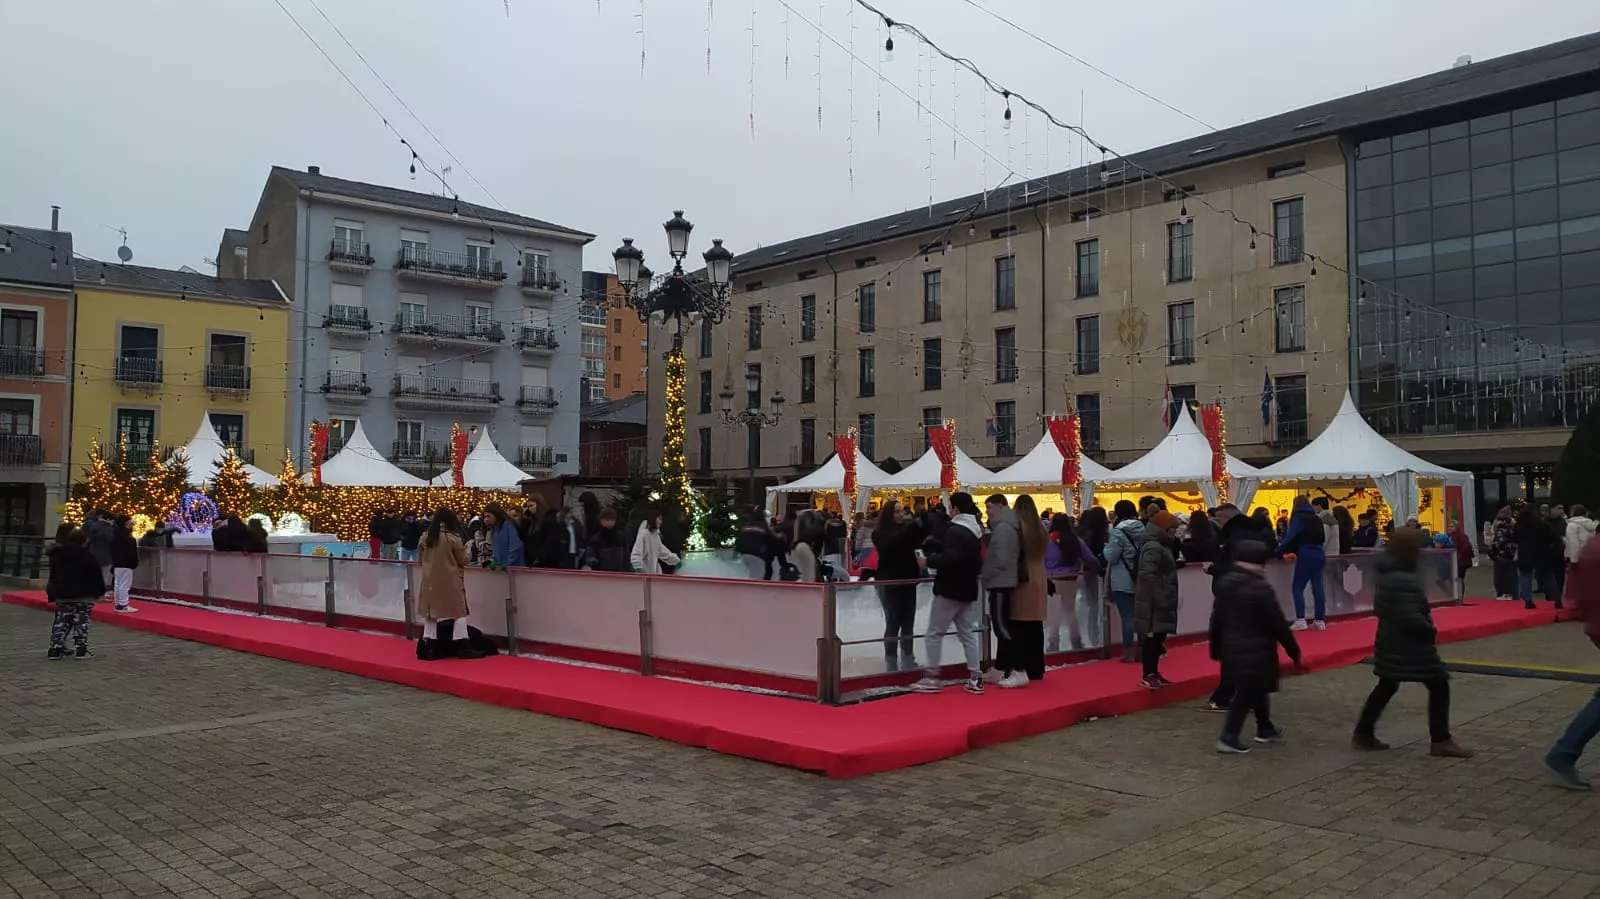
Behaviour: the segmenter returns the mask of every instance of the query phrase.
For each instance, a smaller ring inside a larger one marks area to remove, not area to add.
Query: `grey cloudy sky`
[[[1001,102],[946,62],[930,64],[911,39],[897,35],[895,59],[882,63],[880,24],[846,0],[280,0],[432,165],[451,164],[445,152],[381,85],[320,15],[319,7],[491,195],[457,166],[451,184],[463,197],[594,232],[585,267],[610,269],[609,252],[624,234],[636,236],[658,268],[665,253],[659,223],[680,206],[697,225],[695,253],[721,235],[734,252],[996,185],[1008,171],[1035,176],[1079,162],[1079,141],[1020,114],[1009,132],[1001,128]],[[82,253],[112,259],[125,226],[138,263],[205,270],[223,228],[247,226],[269,165],[319,165],[329,175],[437,191],[426,174],[408,182],[406,150],[273,0],[0,0],[0,222],[41,226],[58,203]],[[1460,54],[1482,59],[1600,29],[1600,6],[1589,0],[1343,0],[1337,3],[1164,0],[1089,6],[1053,0],[880,0],[878,5],[1069,120],[1078,120],[1113,150],[1130,152],[1205,131],[1194,121],[1143,98],[988,16],[990,9],[1203,121],[1225,126],[1447,67]],[[917,97],[960,134],[918,110]]]

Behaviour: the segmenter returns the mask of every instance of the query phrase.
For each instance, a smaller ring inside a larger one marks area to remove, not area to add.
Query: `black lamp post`
[[[748,437],[750,433],[778,426],[786,399],[780,391],[775,390],[770,398],[770,412],[760,409],[761,380],[758,367],[752,365],[746,368],[746,393],[749,400],[747,408],[735,411],[733,407],[734,395],[730,368],[726,374],[723,389],[719,395],[723,420],[730,426],[744,430]],[[750,501],[752,505],[761,503],[757,493],[755,477],[756,459],[749,451],[747,443],[747,481],[750,491]]]

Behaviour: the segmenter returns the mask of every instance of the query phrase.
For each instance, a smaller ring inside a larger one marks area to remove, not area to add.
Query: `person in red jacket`
[[[1600,731],[1600,688],[1595,695],[1570,722],[1565,732],[1548,751],[1544,759],[1544,765],[1556,784],[1566,789],[1585,791],[1591,789],[1590,783],[1579,775],[1575,766],[1586,746]],[[1566,586],[1567,596],[1573,600],[1584,623],[1585,634],[1596,647],[1600,649],[1600,540],[1588,540],[1581,551]]]

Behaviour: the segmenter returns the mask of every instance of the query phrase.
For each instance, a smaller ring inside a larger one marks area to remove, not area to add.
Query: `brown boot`
[[[1448,739],[1432,743],[1430,747],[1430,755],[1434,757],[1464,759],[1473,757],[1475,753],[1462,747],[1452,739]]]
[[[1382,751],[1390,749],[1390,745],[1379,740],[1374,736],[1356,734],[1352,736],[1351,745],[1352,749],[1363,751]]]

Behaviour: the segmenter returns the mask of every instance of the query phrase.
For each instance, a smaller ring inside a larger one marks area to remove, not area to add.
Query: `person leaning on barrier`
[[[416,613],[423,619],[423,635],[417,646],[417,658],[426,662],[443,658],[476,659],[484,657],[484,652],[472,646],[468,621],[469,610],[464,580],[464,570],[470,563],[469,553],[458,536],[459,520],[449,508],[440,508],[435,514],[428,530],[419,542],[420,580]],[[439,638],[440,621],[453,620],[452,634],[457,638],[446,643]]]
[[[609,508],[599,512],[597,529],[589,541],[587,549],[587,567],[592,571],[613,572],[628,572],[632,570],[629,557],[629,550],[624,538],[617,526],[618,520],[615,512]]]
[[[115,518],[111,546],[111,558],[113,578],[114,611],[121,613],[132,613],[138,610],[130,604],[130,593],[134,572],[139,566],[140,561],[137,544],[132,534],[130,519],[127,515],[120,515]]]

